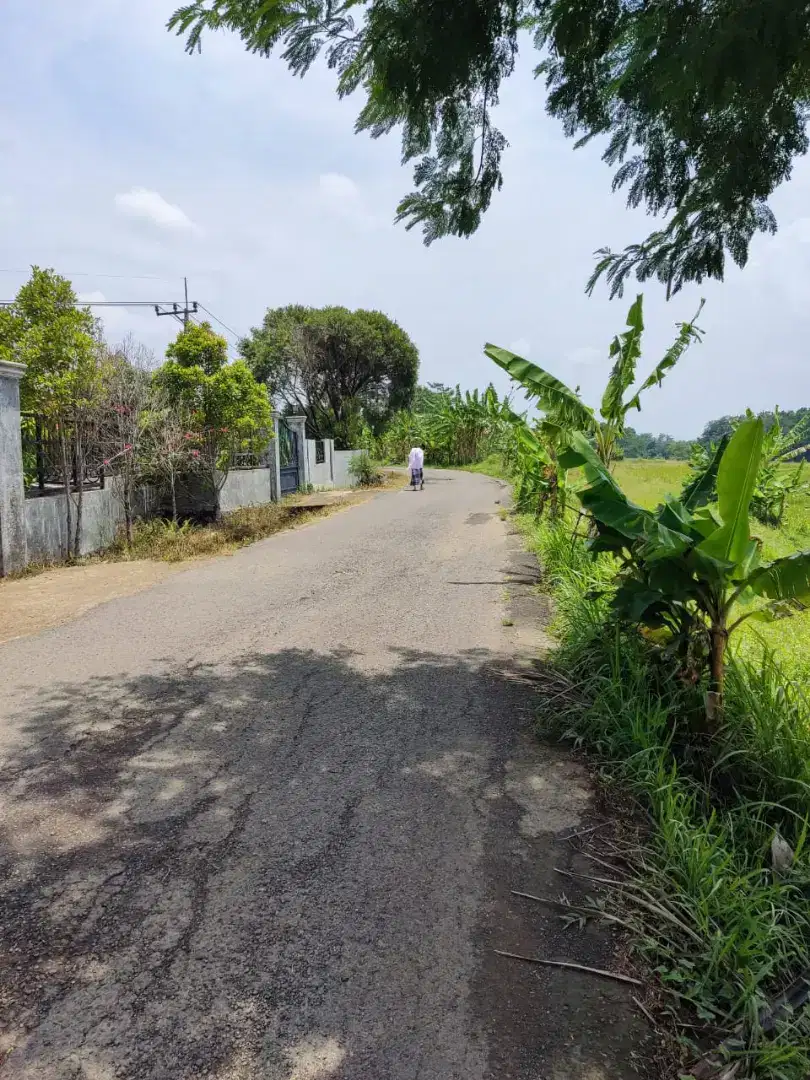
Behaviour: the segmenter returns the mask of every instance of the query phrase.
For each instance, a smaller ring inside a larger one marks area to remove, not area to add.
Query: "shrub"
[[[382,483],[383,477],[379,464],[372,458],[368,451],[364,450],[354,456],[349,464],[349,473],[360,487],[369,487],[376,486]]]

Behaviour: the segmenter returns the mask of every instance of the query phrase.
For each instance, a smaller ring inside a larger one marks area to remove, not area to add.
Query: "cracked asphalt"
[[[593,795],[581,766],[561,749],[540,745],[531,733],[536,692],[527,676],[542,642],[542,607],[530,590],[537,572],[497,513],[502,487],[484,476],[428,471],[425,492],[389,492],[347,511],[173,576],[145,592],[110,602],[57,629],[0,646],[0,1078],[35,1080],[137,1078],[251,1080],[629,1080],[641,1065],[644,1030],[620,984],[504,959],[495,948],[609,967],[616,942],[595,928],[565,932],[554,910],[511,896],[512,888],[557,897],[562,887],[553,867],[576,868],[580,857],[563,837],[582,820],[593,820]]]

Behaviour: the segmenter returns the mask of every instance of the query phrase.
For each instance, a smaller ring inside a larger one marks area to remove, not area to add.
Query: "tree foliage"
[[[414,409],[401,411],[394,415],[377,442],[377,451],[384,460],[400,463],[406,460],[412,446],[423,447],[427,463],[442,466],[464,466],[479,462],[490,453],[501,448],[507,402],[501,402],[492,386],[482,393],[478,391],[462,391],[458,385],[452,390],[437,382],[416,388]]]
[[[93,393],[97,381],[99,334],[98,325],[88,310],[77,307],[77,297],[69,281],[52,270],[33,266],[31,277],[19,290],[11,307],[0,310],[0,358],[27,365],[21,384],[21,403],[23,410],[51,416],[62,414]]]
[[[235,453],[247,451],[258,452],[268,443],[272,430],[272,414],[266,388],[258,383],[245,361],[227,362],[227,342],[216,334],[208,323],[183,329],[167,349],[167,361],[153,376],[156,390],[164,395],[169,406],[187,414],[191,425],[189,433],[199,451],[201,465],[214,495],[216,516],[219,517],[219,496]]]
[[[309,429],[316,438],[331,438],[350,448],[357,443],[364,425],[379,433],[393,414],[411,406],[416,385],[419,359],[416,347],[399,325],[380,312],[332,307],[318,309],[294,305],[267,311],[262,326],[242,342],[239,349],[258,380],[267,383],[273,397],[288,411],[307,416]]]
[[[102,392],[102,350],[99,326],[87,309],[80,308],[70,282],[53,271],[33,266],[31,278],[20,289],[11,307],[0,310],[0,358],[27,365],[21,384],[21,403],[23,410],[33,412],[50,423],[59,446],[57,467],[65,493],[66,557],[78,557],[81,546],[85,458],[90,431],[97,418],[96,408]]]
[[[639,432],[628,426],[618,441],[618,448],[622,457],[627,459],[656,458],[678,460],[689,460],[691,453],[692,443],[688,440],[678,440],[667,434],[663,433],[657,435],[650,432]]]
[[[185,38],[189,53],[199,48],[205,31],[226,29],[239,35],[248,50],[267,56],[278,46],[294,74],[303,75],[322,52],[337,75],[340,96],[362,88],[365,98],[356,126],[376,137],[402,127],[403,160],[415,161],[414,190],[399,203],[398,219],[423,228],[426,243],[446,234],[467,236],[474,232],[502,181],[502,157],[508,141],[491,120],[503,83],[514,71],[521,30],[532,30],[543,57],[535,72],[546,81],[548,109],[578,146],[598,137],[608,140],[602,157],[614,170],[612,187],[626,189],[628,203],[665,218],[661,228],[617,254],[604,249],[591,283],[605,273],[613,292],[620,292],[628,275],[659,279],[675,292],[686,282],[723,277],[727,256],[744,266],[753,234],[777,228],[767,200],[807,148],[805,117],[810,81],[810,9],[794,0],[773,3],[661,1],[653,5],[621,0],[598,4],[585,0],[337,0],[189,0],[173,14],[168,26]]]

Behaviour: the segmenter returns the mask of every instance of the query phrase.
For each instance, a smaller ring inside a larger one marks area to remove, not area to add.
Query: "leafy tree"
[[[624,434],[618,441],[618,447],[623,457],[628,459],[647,458],[657,458],[681,460],[686,460],[690,458],[692,444],[686,440],[677,440],[666,434],[655,435],[648,432],[639,433],[630,427],[626,427]]]
[[[168,26],[185,37],[189,53],[199,48],[205,31],[227,29],[239,35],[248,50],[267,56],[278,46],[294,74],[304,75],[321,51],[338,74],[338,93],[342,96],[361,88],[367,97],[356,126],[376,137],[402,126],[404,160],[415,160],[415,191],[399,202],[398,219],[423,227],[426,242],[447,234],[466,236],[474,232],[502,181],[501,160],[507,141],[491,121],[502,83],[514,71],[521,29],[533,30],[544,58],[535,71],[546,79],[548,109],[578,146],[600,136],[608,142],[602,158],[614,169],[613,187],[627,189],[628,203],[666,218],[661,228],[617,255],[604,249],[593,280],[605,272],[615,293],[633,272],[642,280],[655,276],[675,292],[686,282],[723,277],[726,255],[744,266],[753,234],[777,227],[766,201],[807,148],[805,116],[810,84],[810,10],[798,0],[772,4],[728,0],[725,4],[662,0],[654,4],[622,2],[596,4],[588,0],[318,0],[301,4],[278,0],[189,0],[173,14]]]
[[[262,325],[240,344],[240,351],[258,380],[267,383],[274,398],[288,410],[307,416],[309,428],[316,438],[335,438],[339,444],[351,447],[367,424],[378,435],[393,414],[411,406],[416,385],[419,359],[417,350],[406,333],[393,321],[380,312],[332,307],[317,309],[294,305],[267,311]]]
[[[806,442],[807,429],[803,426],[805,421],[810,421],[810,408],[803,407],[793,410],[764,410],[757,414],[769,431],[776,423],[784,435],[793,432],[792,440],[783,446],[783,450],[796,450],[796,456],[810,457],[810,451],[802,445]],[[725,435],[730,435],[738,424],[745,420],[747,413],[737,415],[727,415],[707,423],[697,441],[707,449],[714,443],[718,442]]]
[[[269,440],[272,427],[272,415],[266,388],[258,383],[245,361],[227,362],[227,342],[213,331],[209,323],[183,329],[167,349],[167,361],[153,376],[155,389],[164,395],[169,406],[187,413],[191,421],[189,435],[199,453],[199,462],[214,497],[215,517],[220,518],[220,494],[230,469],[234,452],[260,452]]]
[[[443,464],[464,466],[483,460],[492,446],[500,421],[497,394],[491,385],[482,395],[478,390],[462,392],[458,386],[451,394],[438,393],[426,410],[427,427],[432,448],[441,448]]]
[[[60,459],[56,463],[65,492],[67,557],[79,555],[81,544],[85,460],[89,433],[96,419],[96,408],[101,391],[101,348],[99,327],[87,308],[80,308],[70,282],[53,271],[33,266],[31,278],[20,289],[11,307],[0,310],[0,358],[25,364],[26,371],[21,383],[21,402],[23,410],[35,413],[48,423],[58,442]]]

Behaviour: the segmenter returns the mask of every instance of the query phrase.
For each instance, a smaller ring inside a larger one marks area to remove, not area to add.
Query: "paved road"
[[[588,786],[577,765],[531,738],[532,688],[514,674],[513,653],[537,644],[523,603],[505,628],[504,580],[518,556],[495,506],[502,489],[486,477],[438,472],[423,493],[391,492],[308,527],[191,569],[143,593],[102,606],[69,625],[0,647],[0,1077],[17,1080],[138,1078],[248,1080],[604,1080],[628,1077],[637,1036],[623,989],[612,983],[500,959],[494,947],[610,964],[609,944],[593,932],[569,936],[545,907],[510,897],[510,888],[559,894],[552,866],[572,863],[571,847],[558,838],[589,810]]]

